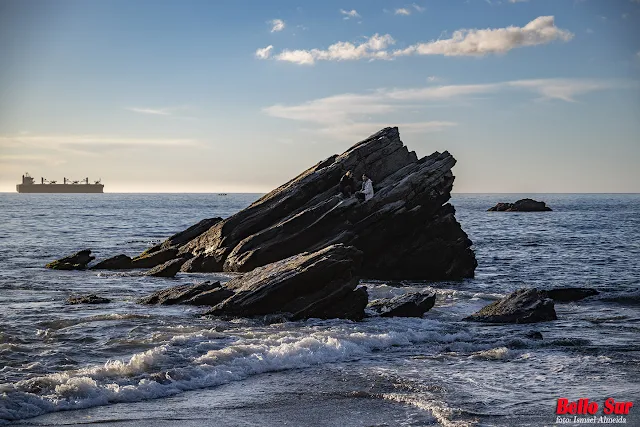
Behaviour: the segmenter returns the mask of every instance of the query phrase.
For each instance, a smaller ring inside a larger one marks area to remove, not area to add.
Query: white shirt
[[[365,201],[369,200],[373,197],[374,193],[373,187],[371,179],[367,179],[362,185],[362,193],[364,193],[365,197]]]

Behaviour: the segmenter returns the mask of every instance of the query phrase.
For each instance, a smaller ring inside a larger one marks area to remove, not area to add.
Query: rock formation
[[[102,261],[91,267],[91,269],[103,269],[112,270],[129,269],[133,268],[132,265],[132,260],[128,255],[120,254]]]
[[[192,285],[181,285],[158,291],[148,297],[140,299],[137,303],[146,304],[151,304],[172,305],[176,304],[195,305],[206,305],[213,306],[223,301],[233,295],[233,291],[223,288],[219,281],[215,282],[206,281]]]
[[[98,296],[94,294],[88,294],[90,295],[76,296],[72,296],[67,299],[67,303],[72,305],[79,304],[101,304],[110,303],[111,301],[110,299]]]
[[[535,212],[552,211],[552,209],[546,206],[545,202],[540,201],[536,201],[532,199],[527,198],[519,200],[514,203],[498,203],[487,211],[512,212]]]
[[[183,271],[217,271],[244,272],[304,252],[313,252],[336,243],[354,246],[365,254],[359,274],[366,278],[387,279],[459,279],[472,277],[477,264],[471,247],[472,243],[456,221],[453,208],[448,202],[454,179],[451,169],[456,161],[447,151],[419,159],[403,145],[397,128],[386,128],[355,145],[341,155],[335,155],[319,163],[236,214],[218,223],[180,248],[180,254],[191,254],[195,257],[183,266]],[[354,198],[344,199],[338,195],[337,186],[340,178],[349,169],[357,177],[365,173],[373,180],[375,193],[372,199],[363,203]]]
[[[465,319],[471,321],[491,323],[531,323],[555,320],[557,319],[553,301],[547,297],[545,293],[534,288],[529,289],[522,288],[501,299],[490,304]]]
[[[91,255],[91,249],[86,249],[78,252],[74,254],[46,264],[46,268],[61,270],[79,270],[86,269],[88,264],[96,258]]]
[[[205,313],[211,315],[238,316],[246,317],[279,313],[289,313],[290,319],[317,318],[344,318],[358,320],[364,318],[364,310],[368,300],[366,289],[357,288],[359,281],[355,274],[362,260],[362,252],[353,247],[338,244],[327,247],[312,253],[302,253],[258,268],[240,277],[234,278],[224,286],[235,293],[231,296]]]
[[[409,293],[389,299],[381,299],[373,301],[367,307],[379,313],[381,317],[422,317],[424,313],[431,309],[434,305],[436,300],[436,294],[433,292],[425,293]]]

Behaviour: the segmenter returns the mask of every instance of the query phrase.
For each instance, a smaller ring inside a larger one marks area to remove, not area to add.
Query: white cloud
[[[273,44],[268,46],[264,48],[258,49],[255,52],[255,56],[260,59],[265,59],[269,58],[273,49]]]
[[[489,29],[465,29],[455,31],[451,38],[416,44],[394,52],[395,56],[412,55],[475,56],[483,56],[489,54],[503,54],[515,48],[545,44],[550,43],[556,40],[568,41],[574,36],[571,32],[555,27],[554,16],[542,16],[533,20],[523,27],[510,26],[505,28]]]
[[[480,95],[497,95],[514,91],[532,94],[539,99],[556,100],[567,102],[576,102],[577,97],[588,93],[610,89],[627,88],[638,88],[638,84],[616,80],[576,79],[528,79],[479,84],[427,86],[423,87],[400,89],[389,89],[385,88],[363,94],[348,93],[321,98],[295,105],[276,104],[262,109],[269,116],[297,121],[313,125],[313,131],[336,136],[346,133],[349,137],[361,135],[385,126],[379,118],[387,118],[397,113],[435,106],[448,101],[455,101]],[[404,128],[410,128],[416,132],[442,130],[455,125],[455,121],[424,121],[420,122],[400,124]]]
[[[435,82],[441,81],[441,79],[439,77],[435,76],[428,76],[427,79],[427,81],[432,83]]]
[[[272,25],[271,31],[269,32],[277,32],[282,31],[285,27],[285,23],[283,20],[279,19],[274,19],[274,20],[267,22]]]
[[[508,0],[510,4],[511,3],[527,2],[530,0]]]
[[[172,138],[143,138],[120,136],[115,136],[92,134],[42,134],[40,135],[0,135],[0,146],[10,145],[15,146],[15,144],[24,145],[33,145],[46,147],[70,145],[108,145],[121,146],[125,145],[146,146],[193,146],[201,144],[196,140],[192,139]]]
[[[278,60],[292,62],[297,64],[306,65],[312,65],[318,60],[334,60],[338,61],[349,60],[356,60],[365,58],[374,59],[390,59],[389,53],[385,50],[389,45],[395,44],[395,40],[388,34],[383,35],[375,34],[358,45],[348,42],[339,42],[332,45],[326,50],[315,49],[309,50],[285,50],[274,57]]]
[[[557,40],[568,41],[572,39],[574,35],[570,32],[556,27],[553,16],[542,16],[533,20],[523,27],[510,26],[505,28],[487,29],[463,29],[455,31],[451,38],[435,40],[427,43],[417,43],[406,48],[393,51],[387,51],[388,47],[397,43],[390,34],[381,35],[377,33],[359,44],[348,42],[337,42],[326,49],[292,50],[286,49],[274,56],[275,59],[303,65],[313,65],[317,60],[338,61],[367,59],[371,60],[380,59],[390,60],[395,57],[413,55],[475,56],[483,56],[489,54],[504,54],[513,49],[521,47],[547,44]],[[265,60],[271,56],[271,48],[268,52],[260,49],[256,51],[256,56]]]
[[[426,7],[421,6],[417,4],[413,3],[412,6],[417,12],[421,13],[425,11],[426,11]]]
[[[176,110],[173,108],[147,108],[131,107],[127,107],[124,109],[134,112],[143,114],[158,115],[163,115],[167,116],[172,114]]]
[[[411,14],[411,12],[409,9],[405,8],[398,8],[397,10],[396,8],[394,14],[396,15],[400,15],[407,16]]]
[[[347,20],[351,18],[359,18],[360,16],[358,12],[354,9],[353,9],[349,11],[342,9],[340,9],[340,12],[343,16],[344,14],[344,19]]]

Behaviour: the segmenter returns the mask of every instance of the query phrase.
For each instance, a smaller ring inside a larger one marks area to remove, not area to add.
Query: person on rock
[[[355,182],[352,171],[348,170],[341,178],[339,182],[339,190],[342,195],[346,198],[350,198],[352,196],[355,189]]]
[[[361,201],[367,201],[372,198],[374,194],[373,185],[371,179],[366,176],[364,173],[362,176],[362,190],[355,193],[356,197]]]

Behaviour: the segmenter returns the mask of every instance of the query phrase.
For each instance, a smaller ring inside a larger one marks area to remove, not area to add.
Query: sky
[[[51,180],[101,178],[107,192],[268,192],[329,155],[341,152],[385,126],[398,126],[403,142],[420,156],[447,149],[456,159],[454,192],[523,193],[568,192],[640,192],[640,0],[326,0],[322,1],[200,0],[0,0],[0,192],[13,192],[23,173]]]

